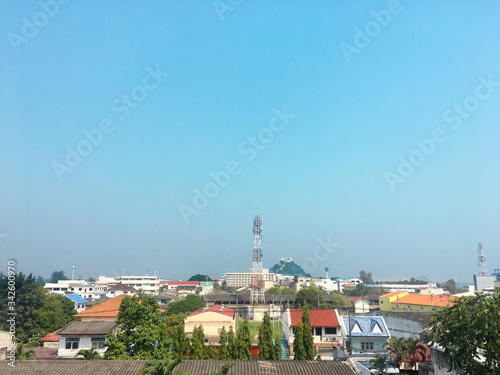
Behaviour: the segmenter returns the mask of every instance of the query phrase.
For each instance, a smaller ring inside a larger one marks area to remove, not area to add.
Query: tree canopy
[[[121,325],[116,336],[111,333],[107,335],[105,359],[161,359],[170,357],[170,344],[165,336],[164,323],[158,304],[153,296],[145,297],[141,301],[137,295],[133,297],[126,297],[122,299],[117,319],[117,323]]]
[[[192,276],[187,280],[190,281],[212,281],[212,279],[207,275],[199,274],[197,274]]]
[[[259,359],[264,360],[270,360],[274,359],[274,354],[273,339],[272,334],[273,334],[271,325],[268,313],[265,311],[263,321],[259,328],[258,342],[259,346]]]
[[[74,309],[74,304],[69,298],[60,295],[50,294],[43,287],[43,283],[38,282],[32,274],[27,275],[20,273],[15,275],[11,275],[11,285],[9,285],[9,280],[7,275],[0,276],[0,314],[2,318],[0,322],[0,330],[9,331],[8,321],[7,323],[9,309],[15,301],[16,323],[16,338],[25,342],[32,339],[37,339],[42,337],[48,333],[63,327],[73,319],[72,315],[77,313]]]
[[[65,274],[64,271],[60,270],[61,271],[54,271],[51,275],[51,276],[49,280],[50,283],[56,283],[60,280],[68,280],[68,279]]]
[[[439,354],[451,369],[471,374],[488,374],[500,372],[500,288],[496,288],[494,294],[483,294],[477,293],[473,296],[460,298],[455,305],[446,307],[432,314],[428,326],[431,331],[429,337],[433,344],[437,344],[442,350]]]
[[[167,316],[182,313],[191,313],[197,310],[206,306],[205,301],[200,297],[196,295],[188,295],[185,300],[180,301],[172,302],[167,306]]]
[[[368,272],[368,273],[361,269],[359,279],[365,284],[374,284],[374,281],[372,277],[372,273],[370,272]]]
[[[324,302],[323,297],[324,291],[320,288],[316,286],[309,286],[301,289],[298,293],[296,299],[296,303],[299,307],[303,306],[305,302],[309,305],[318,308]]]
[[[302,314],[303,332],[303,340],[304,352],[305,360],[314,360],[314,343],[311,325],[311,321],[308,307],[307,303],[304,303]]]

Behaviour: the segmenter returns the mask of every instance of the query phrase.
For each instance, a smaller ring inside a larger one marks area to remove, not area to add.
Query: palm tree
[[[25,344],[24,344],[20,342],[16,344],[15,355],[16,359],[19,360],[34,360],[36,356],[36,354],[35,350],[31,349],[25,351]]]
[[[93,346],[89,349],[80,349],[77,353],[75,357],[75,358],[81,355],[85,360],[93,360],[102,359],[102,358],[98,351],[97,353],[97,348],[94,346]]]
[[[390,356],[390,360],[396,368],[400,368],[401,364],[407,357],[408,353],[406,347],[406,342],[404,338],[399,338],[391,337],[390,341],[385,343],[384,342],[385,350]]]
[[[370,369],[375,369],[377,370],[377,374],[382,375],[387,374],[386,370],[390,366],[386,363],[385,362],[385,358],[381,356],[378,356],[373,359],[369,361],[373,364],[370,367]]]
[[[427,347],[421,343],[418,339],[414,338],[410,338],[405,341],[406,348],[410,366],[413,370],[418,361],[417,354],[421,356],[423,362],[425,361],[427,349]]]
[[[141,370],[140,375],[172,375],[174,370],[177,365],[184,360],[180,358],[172,360],[162,360],[164,361],[156,360],[151,360],[146,363],[145,367]],[[180,374],[179,372],[175,374]]]

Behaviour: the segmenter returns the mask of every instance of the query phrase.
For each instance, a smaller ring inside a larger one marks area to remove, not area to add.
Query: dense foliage
[[[270,360],[274,359],[273,340],[272,333],[272,329],[268,313],[265,312],[262,324],[260,325],[258,338],[259,350],[259,359],[264,360]]]
[[[170,343],[165,334],[164,323],[158,304],[153,296],[146,297],[140,300],[138,296],[122,298],[118,315],[117,323],[121,325],[116,336],[111,333],[107,335],[105,359],[161,359],[170,357]]]
[[[242,323],[238,324],[236,337],[235,344],[236,359],[246,360],[253,359],[250,351],[251,347],[251,340],[247,317],[245,317]]]
[[[440,351],[440,356],[450,368],[459,372],[482,375],[500,372],[500,288],[496,288],[494,294],[477,294],[473,296],[459,299],[455,305],[446,307],[432,314],[428,326],[431,330],[429,339],[444,350]]]
[[[196,295],[188,295],[185,300],[173,302],[170,303],[167,308],[167,316],[183,313],[191,313],[197,310],[206,306],[205,301],[200,297]]]
[[[65,296],[50,294],[43,288],[43,283],[37,281],[35,277],[31,274],[27,276],[22,273],[11,275],[10,286],[9,283],[9,275],[0,275],[0,313],[1,317],[0,326],[0,330],[9,331],[10,326],[8,321],[9,317],[8,312],[16,312],[16,339],[26,342],[33,339],[38,339],[53,331],[63,327],[73,319],[72,315],[76,313],[73,302]]]
[[[307,303],[304,303],[302,314],[303,332],[303,340],[304,352],[305,360],[314,360],[314,343],[312,331],[311,322],[309,311]]]
[[[292,261],[284,261],[280,260],[279,262],[272,267],[271,272],[285,275],[294,276],[303,276],[308,277],[312,276],[310,274],[306,274],[304,270],[298,265]]]

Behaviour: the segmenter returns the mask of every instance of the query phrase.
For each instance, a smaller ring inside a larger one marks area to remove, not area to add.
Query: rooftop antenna
[[[477,251],[479,255],[478,268],[479,266],[479,275],[488,275],[486,261],[486,259],[483,252],[482,243],[479,243],[478,245],[478,249]]]
[[[252,305],[261,304],[265,305],[265,291],[263,275],[262,254],[262,218],[257,215],[253,221],[254,245],[253,253],[252,270],[252,275],[250,295],[250,301]]]

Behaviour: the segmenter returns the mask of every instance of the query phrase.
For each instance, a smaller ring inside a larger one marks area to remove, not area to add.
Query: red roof
[[[118,316],[120,305],[123,298],[132,298],[128,295],[123,294],[118,296],[98,304],[87,309],[72,316],[80,318],[84,317],[90,317],[94,318],[99,317],[110,317],[117,318]],[[162,313],[166,311],[162,309],[157,309]],[[141,301],[138,302],[141,303]]]
[[[309,310],[309,313],[311,321],[311,327],[340,327],[337,317],[336,310],[332,309],[326,310]],[[297,322],[302,319],[302,309],[290,309],[291,325],[292,327],[296,326]]]
[[[349,297],[349,299],[353,302],[357,302],[357,301],[362,299],[362,297]]]
[[[228,316],[234,319],[235,311],[233,308],[231,308],[221,305],[214,305],[207,307],[200,309],[199,309],[188,316],[193,316],[207,312],[215,312],[224,315]]]
[[[58,332],[62,329],[58,329],[58,330],[52,332],[48,334],[44,337],[39,340],[39,341],[46,342],[57,342],[59,341],[59,337]]]

